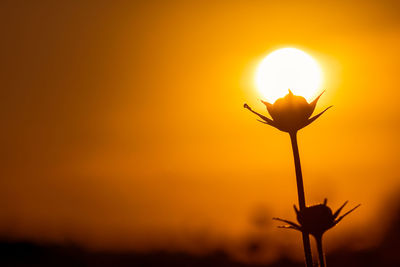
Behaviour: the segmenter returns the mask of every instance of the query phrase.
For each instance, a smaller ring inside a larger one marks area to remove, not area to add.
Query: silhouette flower
[[[327,199],[325,199],[323,204],[320,204],[308,207],[298,210],[296,206],[294,205],[295,210],[299,224],[286,220],[278,218],[274,218],[272,219],[287,223],[288,225],[283,226],[279,226],[279,228],[285,228],[294,229],[299,231],[306,235],[310,234],[313,235],[316,241],[317,245],[320,267],[325,267],[326,265],[322,242],[322,237],[325,232],[337,224],[346,216],[360,206],[360,204],[353,208],[342,216],[338,217],[341,211],[347,203],[347,200],[334,214],[332,211],[327,205]]]
[[[332,211],[327,205],[327,199],[325,199],[323,204],[314,205],[300,210],[294,205],[294,208],[297,216],[297,220],[299,224],[286,220],[278,218],[272,218],[275,220],[281,221],[289,224],[285,226],[280,226],[280,228],[288,228],[298,230],[298,231],[313,235],[314,237],[319,238],[328,230],[333,227],[337,224],[346,216],[360,206],[360,204],[353,208],[342,216],[338,217],[340,213],[344,207],[348,202],[347,200],[334,214]]]
[[[322,205],[310,207],[306,207],[304,188],[301,168],[299,151],[297,141],[297,132],[314,121],[326,111],[329,107],[314,117],[310,118],[322,93],[313,101],[309,103],[302,96],[295,96],[289,89],[289,93],[284,97],[276,100],[274,104],[262,101],[266,106],[269,113],[272,119],[269,118],[252,110],[246,103],[244,107],[261,118],[260,122],[270,125],[280,130],[289,134],[291,140],[296,176],[297,191],[300,211],[296,210],[298,214],[298,218],[300,225],[286,220],[276,219],[290,224],[286,228],[292,228],[302,232],[303,245],[305,258],[306,267],[312,267],[313,265],[310,241],[309,236],[310,233],[316,237],[320,259],[320,266],[324,267],[325,263],[322,250],[322,234],[327,230],[335,225],[348,213],[336,220],[339,213],[343,206],[334,214],[326,205],[326,202]]]
[[[324,113],[329,107],[314,117],[310,118],[322,93],[313,101],[309,104],[304,97],[294,95],[289,88],[289,93],[284,97],[276,100],[274,104],[269,103],[261,100],[262,103],[266,105],[268,111],[272,119],[269,118],[252,110],[251,107],[244,103],[244,108],[246,108],[261,118],[260,122],[270,125],[282,131],[290,133],[294,133],[303,128],[311,123]]]

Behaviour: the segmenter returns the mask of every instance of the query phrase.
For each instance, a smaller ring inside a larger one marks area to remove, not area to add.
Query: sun
[[[264,58],[258,67],[255,78],[256,86],[264,99],[272,103],[277,99],[286,95],[289,89],[296,95],[304,96],[309,101],[321,90],[322,78],[322,71],[316,60],[306,53],[296,48],[282,48],[271,53]]]

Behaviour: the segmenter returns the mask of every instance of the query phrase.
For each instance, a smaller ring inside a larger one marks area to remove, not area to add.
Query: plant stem
[[[290,135],[292,147],[295,166],[297,186],[298,196],[298,198],[300,210],[302,210],[306,207],[305,202],[305,198],[303,182],[299,153],[297,141],[297,131],[295,132],[289,133]],[[311,267],[313,266],[311,250],[310,241],[309,235],[305,233],[302,233],[303,240],[303,244],[305,256],[306,265],[307,267]]]
[[[320,237],[315,237],[317,245],[318,252],[319,256],[319,261],[320,267],[326,267],[325,257],[324,256],[322,242],[322,236],[318,236]]]

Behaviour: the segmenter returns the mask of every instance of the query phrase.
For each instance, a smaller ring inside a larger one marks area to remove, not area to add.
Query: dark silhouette
[[[337,224],[346,216],[360,206],[360,204],[353,208],[342,216],[338,217],[341,211],[348,202],[347,200],[334,214],[332,211],[327,205],[327,199],[325,199],[323,204],[314,205],[303,209],[299,211],[294,204],[294,208],[299,224],[286,220],[278,218],[273,219],[284,222],[290,225],[280,226],[280,228],[284,228],[293,229],[297,230],[308,235],[309,234],[313,235],[316,241],[319,257],[319,262],[321,267],[326,267],[325,259],[323,251],[322,241],[322,237],[325,232],[333,227]]]
[[[271,119],[254,111],[246,104],[243,106],[258,116],[263,120],[259,122],[267,124],[290,134],[295,166],[298,197],[300,210],[303,211],[306,207],[305,197],[301,167],[297,141],[297,132],[311,123],[319,117],[332,106],[325,109],[325,110],[311,118],[310,118],[315,108],[317,103],[323,92],[313,101],[309,104],[304,97],[294,95],[289,88],[289,93],[284,97],[277,100],[272,104],[265,101],[261,102],[266,105],[268,111],[272,119]],[[306,266],[311,267],[313,266],[311,249],[309,237],[309,233],[302,232]]]
[[[277,99],[273,105],[265,101],[261,102],[266,105],[268,111],[272,118],[272,120],[263,115],[252,110],[251,107],[244,103],[244,108],[249,110],[258,116],[263,120],[259,122],[267,124],[287,133],[291,134],[295,134],[299,130],[305,127],[310,124],[318,118],[327,110],[333,106],[330,106],[320,113],[311,118],[310,117],[314,111],[316,106],[317,102],[323,93],[320,94],[315,100],[310,103],[308,103],[304,97],[294,95],[289,88],[289,93],[283,98]]]
[[[295,133],[289,133],[290,135],[291,141],[294,160],[295,165],[296,179],[297,188],[299,205],[301,210],[305,210],[306,206],[304,189],[303,180],[301,166],[299,153],[298,149],[297,138],[297,132],[293,132]],[[303,245],[306,259],[306,265],[308,266],[312,266],[312,256],[310,242],[309,238],[309,234],[305,232],[302,232],[303,241]]]

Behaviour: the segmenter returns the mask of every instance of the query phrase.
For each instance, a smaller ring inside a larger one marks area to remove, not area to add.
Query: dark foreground
[[[78,267],[82,266],[87,267],[123,267],[127,266],[150,267],[258,267],[262,266],[267,267],[299,267],[305,264],[298,262],[294,262],[288,259],[281,259],[273,264],[265,265],[248,264],[235,261],[225,253],[220,251],[201,256],[197,256],[184,253],[175,253],[161,252],[141,253],[127,252],[123,253],[109,252],[97,252],[89,251],[73,245],[37,244],[26,242],[18,242],[2,239],[3,241],[0,240],[0,267],[20,267],[24,266],[57,267]],[[348,266],[355,267],[395,267],[400,266],[400,201],[395,201],[397,207],[393,210],[391,222],[386,231],[380,243],[375,248],[366,250],[358,251],[343,250],[330,252],[327,256],[327,264],[331,267],[344,267]]]
[[[174,267],[223,267],[227,266],[234,267],[268,266],[275,267],[292,267],[303,266],[303,263],[293,262],[287,259],[282,259],[270,265],[263,265],[247,264],[234,261],[229,256],[222,252],[217,252],[204,256],[196,256],[180,253],[155,252],[142,254],[138,253],[89,252],[74,246],[40,245],[36,245],[32,243],[20,242],[2,242],[0,245],[1,256],[0,261],[0,266],[20,267],[25,266],[72,266],[105,267],[118,266],[163,267],[173,266]],[[327,259],[330,266],[400,266],[399,246],[389,249],[385,246],[372,250],[357,252],[339,251],[332,254],[328,255]]]

